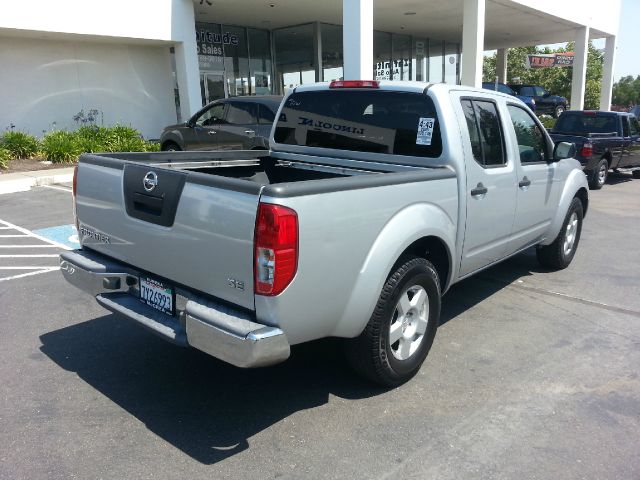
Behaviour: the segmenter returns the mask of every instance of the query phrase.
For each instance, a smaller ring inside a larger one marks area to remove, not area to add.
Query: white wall
[[[609,35],[617,35],[619,24],[621,4],[621,0],[511,0],[512,2],[521,4],[548,14],[587,26],[592,29],[596,29]]]
[[[3,0],[0,18],[0,29],[5,28],[36,31],[147,39],[168,41],[173,39],[171,18],[174,0]]]
[[[105,125],[117,123],[129,124],[141,131],[146,138],[158,138],[162,128],[176,120],[172,75],[168,46],[125,45],[112,43],[74,42],[0,37],[0,128],[1,132],[12,122],[18,129],[42,136],[42,131],[51,129],[55,121],[57,128],[76,128],[72,117],[81,110],[97,109],[103,112]]]

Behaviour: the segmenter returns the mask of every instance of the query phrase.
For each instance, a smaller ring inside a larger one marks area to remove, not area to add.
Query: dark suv
[[[282,98],[281,96],[249,96],[223,99],[212,102],[204,107],[194,115],[187,122],[166,127],[161,134],[160,142],[162,151],[195,150],[237,149],[243,150],[260,149],[269,149],[269,136],[274,119]]]
[[[510,86],[518,95],[532,97],[535,101],[537,114],[549,114],[556,118],[558,118],[567,108],[567,99],[560,96],[553,95],[542,87],[535,85],[521,85],[511,84]]]

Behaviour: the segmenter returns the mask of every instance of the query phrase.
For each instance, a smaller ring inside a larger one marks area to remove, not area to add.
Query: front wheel
[[[432,264],[424,258],[416,257],[407,257],[402,259],[386,281],[369,322],[361,335],[346,342],[346,356],[353,368],[364,377],[386,387],[394,387],[406,382],[418,372],[432,345],[438,325],[440,313],[440,284],[438,276]]]
[[[557,118],[565,111],[565,107],[563,105],[559,105],[555,107],[554,113],[554,117]]]
[[[560,231],[557,237],[550,245],[537,247],[537,255],[538,261],[544,266],[556,270],[565,269],[571,262],[577,249],[580,238],[583,218],[583,205],[579,198],[574,198],[571,203]]]

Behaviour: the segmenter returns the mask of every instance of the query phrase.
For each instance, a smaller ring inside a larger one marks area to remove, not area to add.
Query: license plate
[[[148,305],[162,312],[170,315],[174,315],[174,299],[175,297],[173,289],[154,279],[147,277],[141,277],[139,281],[140,289],[140,299]]]

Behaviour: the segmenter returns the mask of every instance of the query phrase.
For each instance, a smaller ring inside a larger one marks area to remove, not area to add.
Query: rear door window
[[[276,143],[343,150],[435,158],[441,156],[442,148],[439,120],[432,100],[424,94],[373,90],[346,90],[295,92],[287,98],[276,126],[274,137]]]
[[[248,125],[257,123],[257,105],[249,102],[229,102],[225,119],[227,124],[234,125]]]
[[[625,117],[622,117],[622,123],[623,133],[623,137],[629,137],[630,135],[629,121],[629,117]]]
[[[259,124],[272,124],[275,118],[274,112],[267,106],[263,104],[259,104]]]
[[[504,153],[504,147],[503,136],[496,106],[493,102],[489,101],[470,99],[463,99],[461,102],[467,125],[474,159],[483,167],[491,167],[502,166],[506,164],[506,159]]]

